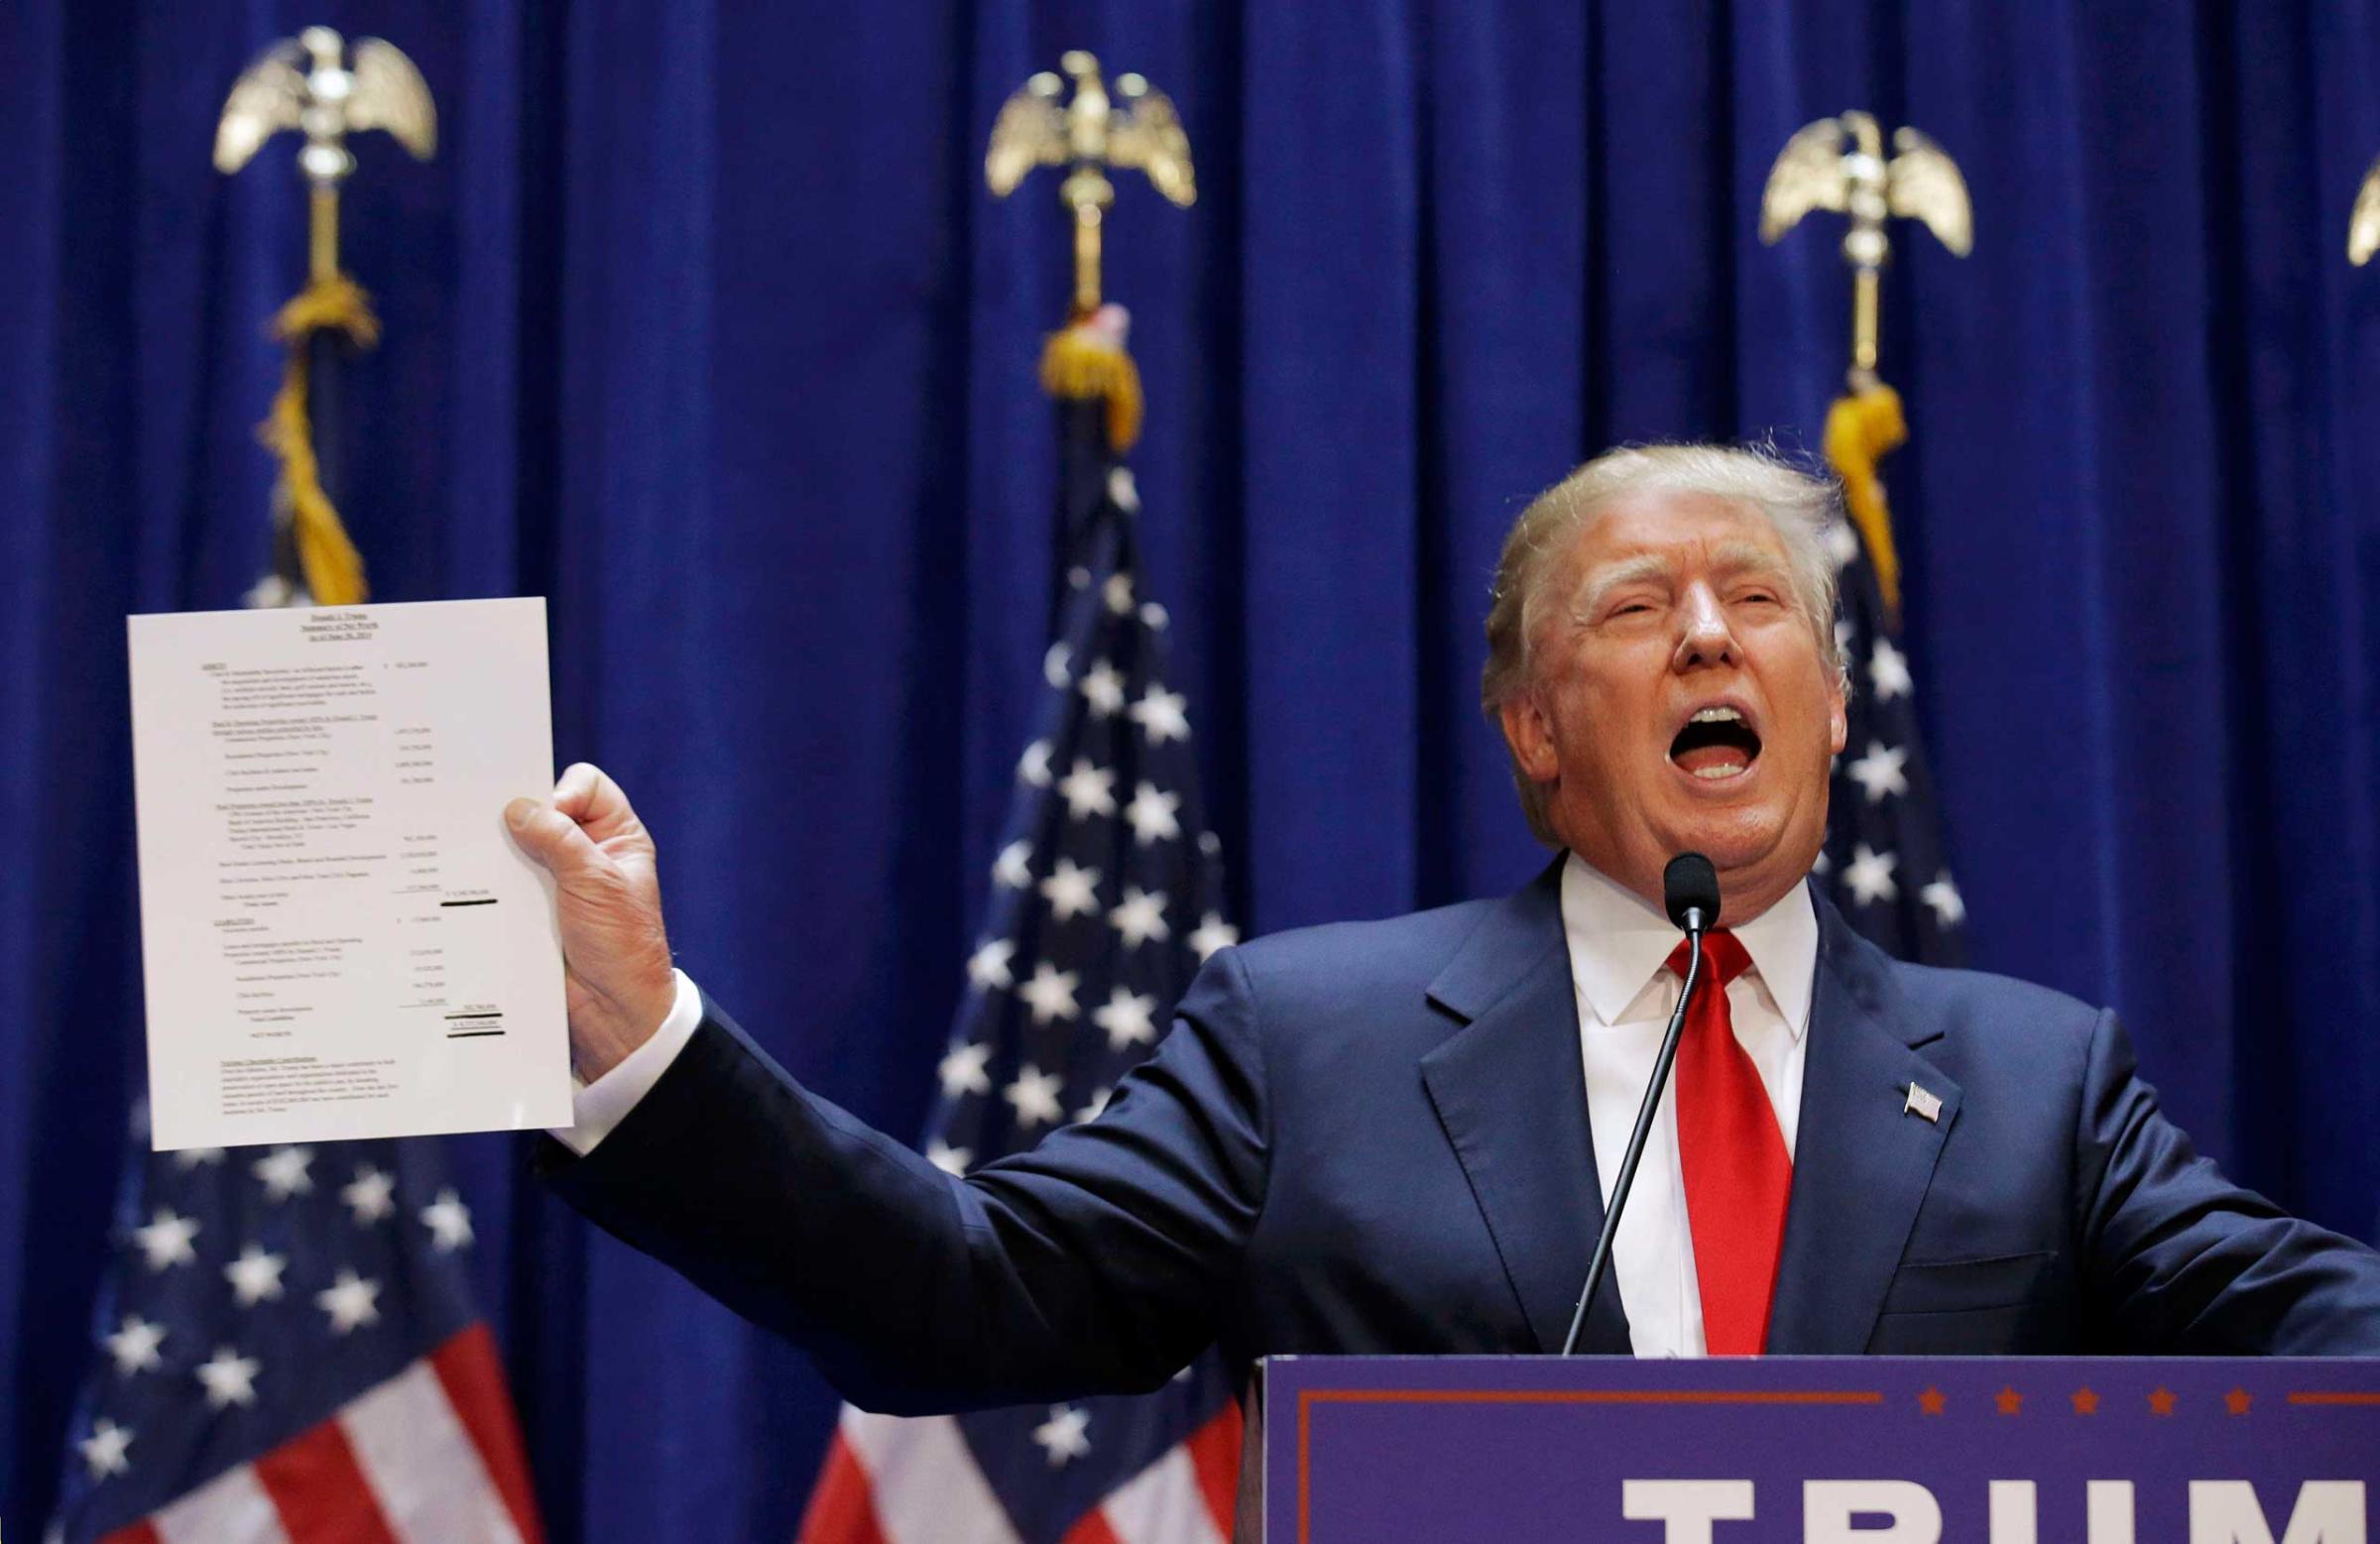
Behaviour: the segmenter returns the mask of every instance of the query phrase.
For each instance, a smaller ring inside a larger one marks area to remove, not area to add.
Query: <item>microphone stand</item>
[[[1610,1202],[1592,1256],[1590,1267],[1560,1354],[1564,1357],[1574,1356],[1591,1303],[1608,1270],[1617,1226],[1631,1189],[1663,1089],[1669,1080],[1681,1037],[1685,1013],[1702,972],[1704,932],[1707,924],[1700,906],[1688,908],[1685,925],[1690,957],[1678,1001],[1671,1016],[1615,1181]]]

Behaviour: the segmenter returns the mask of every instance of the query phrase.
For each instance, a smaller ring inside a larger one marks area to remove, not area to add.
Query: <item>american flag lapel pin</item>
[[[1909,1084],[1903,1114],[1914,1113],[1931,1123],[1939,1124],[1942,1110],[1942,1102],[1940,1098],[1913,1081]]]

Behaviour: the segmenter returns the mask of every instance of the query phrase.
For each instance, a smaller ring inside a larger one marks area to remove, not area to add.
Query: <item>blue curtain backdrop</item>
[[[206,156],[226,85],[257,47],[313,20],[394,39],[419,61],[444,115],[434,165],[369,139],[347,202],[350,265],[377,297],[387,340],[352,371],[348,513],[381,599],[549,595],[558,752],[616,772],[658,833],[672,934],[689,969],[801,1076],[896,1133],[917,1128],[1044,647],[1053,445],[1031,363],[1064,298],[1065,232],[1046,179],[1002,205],[981,190],[981,151],[1001,99],[1069,45],[1145,73],[1178,97],[1198,154],[1201,202],[1184,215],[1128,179],[1112,224],[1111,292],[1132,307],[1151,411],[1139,466],[1150,581],[1168,608],[1240,915],[1261,931],[1507,890],[1537,865],[1475,699],[1485,586],[1500,532],[1527,495],[1615,439],[1761,434],[1812,444],[1844,349],[1846,285],[1827,219],[1767,251],[1752,236],[1767,164],[1797,125],[1856,105],[1929,131],[1965,167],[1980,234],[1964,263],[1905,229],[1888,283],[1884,368],[1907,394],[1917,441],[1887,466],[1908,557],[1910,640],[1978,962],[2121,1007],[2174,1110],[2235,1171],[2323,1222],[2371,1237],[2380,1185],[2379,701],[2380,278],[2343,261],[2355,181],[2380,145],[2380,18],[2363,2],[1371,1],[1349,5],[903,0],[764,7],[626,0],[10,1],[0,15],[0,1517],[30,1532],[51,1494],[140,1056],[123,614],[232,604],[263,562],[269,463],[252,438],[278,370],[261,323],[300,279],[303,208],[285,140],[228,182]],[[525,1177],[507,1138],[453,1144],[479,1218],[480,1263],[557,1537],[626,1541],[784,1538],[835,1406],[806,1363],[579,1223]]]

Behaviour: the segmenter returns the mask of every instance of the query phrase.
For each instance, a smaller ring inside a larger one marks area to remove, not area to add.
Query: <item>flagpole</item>
[[[1872,559],[1888,614],[1897,616],[1900,598],[1899,565],[1877,469],[1881,457],[1907,440],[1907,429],[1900,399],[1878,374],[1881,273],[1891,254],[1888,222],[1893,216],[1918,219],[1956,256],[1972,251],[1972,208],[1963,177],[1954,160],[1922,132],[1904,126],[1893,133],[1894,156],[1886,159],[1882,130],[1873,115],[1855,110],[1808,124],[1791,137],[1772,168],[1762,195],[1760,237],[1772,246],[1814,209],[1841,212],[1847,217],[1841,252],[1854,273],[1847,392],[1830,409],[1825,437],[1827,455],[1844,481],[1846,505]]]
[[[1057,73],[1038,74],[1002,108],[986,163],[993,193],[1010,192],[1035,165],[1060,165],[1074,242],[1067,322],[1047,340],[1039,369],[1060,432],[1056,574],[1036,735],[1017,764],[1012,803],[924,1143],[925,1158],[954,1176],[1032,1145],[1055,1127],[1096,1120],[1120,1082],[1151,1052],[1174,1002],[1204,959],[1238,937],[1223,915],[1220,844],[1202,820],[1185,699],[1167,686],[1166,613],[1142,595],[1134,538],[1138,498],[1122,460],[1141,426],[1140,379],[1125,345],[1125,311],[1103,298],[1099,261],[1115,167],[1140,166],[1176,204],[1191,200],[1189,150],[1168,102],[1136,76],[1120,76],[1112,97],[1091,55],[1074,51],[1062,60],[1077,89],[1070,104]],[[1034,1538],[1110,1536],[1104,1503],[1153,1473],[1192,1476],[1197,1483],[1135,1505],[1136,1528],[1147,1537],[1214,1537],[1225,1525],[1205,1497],[1232,1492],[1243,1436],[1228,1372],[1211,1351],[1152,1393],[980,1412],[955,1433],[847,1409],[798,1534],[798,1544],[869,1544],[885,1509],[947,1517],[961,1531],[997,1507],[999,1528]],[[1041,1478],[1050,1465],[1073,1465],[1067,1489],[1052,1489]],[[1066,925],[1088,915],[1106,926]]]
[[[302,342],[307,356],[306,405],[319,481],[326,501],[335,511],[349,487],[345,472],[348,441],[346,430],[343,355],[356,347],[339,328],[325,325],[306,334]],[[336,181],[312,181],[308,188],[308,293],[329,293],[341,278],[339,259],[339,188]],[[357,590],[351,597],[335,592],[327,597],[309,581],[305,589],[323,604],[345,604],[365,598],[359,556]]]
[[[366,294],[339,266],[339,192],[357,165],[345,142],[350,131],[385,128],[419,160],[435,153],[435,109],[417,69],[402,52],[379,38],[359,39],[351,55],[338,32],[316,25],[267,48],[235,80],[218,123],[213,164],[226,176],[243,169],[267,140],[286,130],[304,134],[297,164],[308,186],[307,284],[274,317],[270,333],[289,348],[283,384],[259,433],[280,463],[274,496],[274,567],[251,598],[261,603],[352,604],[366,594],[362,561],[338,515],[333,492],[344,488],[343,359],[377,342],[378,326]]]
[[[1955,256],[1971,251],[1973,212],[1957,163],[1923,134],[1906,126],[1894,132],[1889,160],[1882,131],[1872,114],[1854,111],[1807,125],[1792,135],[1772,169],[1762,196],[1760,236],[1772,245],[1814,209],[1847,216],[1841,252],[1852,271],[1850,343],[1844,393],[1830,406],[1824,431],[1824,454],[1841,480],[1851,531],[1839,531],[1837,641],[1856,681],[1845,705],[1846,743],[1833,779],[1828,842],[1818,870],[1855,929],[1896,955],[1932,965],[1962,963],[1964,909],[1945,859],[1928,765],[1912,704],[1913,681],[1900,646],[1900,566],[1878,465],[1908,434],[1901,398],[1879,375],[1881,278],[1891,254],[1888,222],[1897,217],[1922,221]]]

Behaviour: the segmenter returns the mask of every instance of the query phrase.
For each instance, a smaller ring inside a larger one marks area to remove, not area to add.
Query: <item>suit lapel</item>
[[[1959,1114],[1961,1089],[1913,1049],[1941,1032],[1915,1023],[1891,986],[1886,957],[1855,934],[1826,899],[1814,894],[1822,930],[1791,1194],[1767,1349],[1771,1354],[1857,1354],[1865,1348],[1946,1139]],[[1942,1100],[1938,1119],[1930,1121],[1905,1108],[1912,1081]]]
[[[1438,1119],[1466,1174],[1540,1351],[1559,1352],[1602,1219],[1601,1190],[1588,1126],[1574,983],[1559,912],[1559,859],[1534,885],[1500,902],[1429,988],[1430,999],[1465,1026],[1422,1058],[1420,1068]],[[1625,1355],[1630,1345],[1615,1286],[1607,1280],[1594,1304],[1581,1344],[1585,1351]]]

